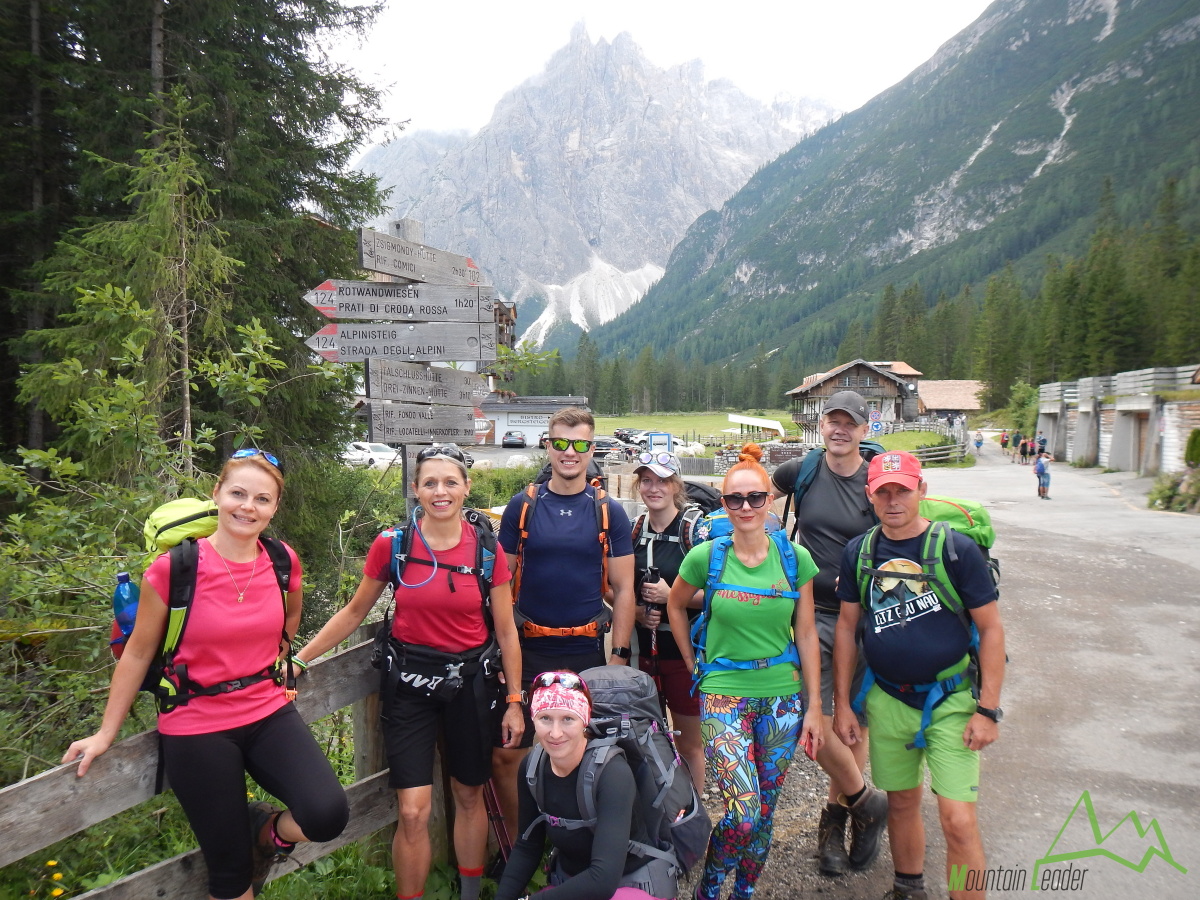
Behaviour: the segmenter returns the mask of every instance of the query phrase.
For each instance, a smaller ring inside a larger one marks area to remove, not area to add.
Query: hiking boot
[[[264,801],[249,803],[250,823],[250,833],[253,863],[251,888],[254,896],[258,896],[264,886],[271,867],[279,859],[285,858],[292,850],[277,846],[272,836],[274,819],[283,811],[274,805]]]
[[[881,900],[928,900],[927,892],[922,888],[909,888],[897,886],[893,887]]]
[[[881,841],[887,822],[888,803],[886,794],[868,784],[864,793],[853,806],[848,806],[845,795],[839,795],[838,802],[848,809],[851,829],[851,840],[849,852],[849,866],[856,870],[863,870],[871,866],[877,857],[881,846]]]
[[[818,827],[818,864],[820,874],[827,876],[836,876],[844,874],[851,863],[845,847],[845,828],[849,815],[849,810],[839,804],[827,804],[822,810]]]

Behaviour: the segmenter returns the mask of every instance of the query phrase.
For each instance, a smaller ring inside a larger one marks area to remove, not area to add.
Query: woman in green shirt
[[[668,617],[685,663],[700,675],[702,698],[701,729],[706,752],[722,795],[725,813],[714,829],[696,896],[700,900],[715,900],[729,871],[736,871],[733,899],[750,899],[770,849],[774,808],[799,740],[813,756],[823,743],[820,692],[816,689],[806,704],[803,684],[820,685],[819,656],[811,580],[818,570],[806,549],[790,543],[796,574],[791,578],[781,545],[764,530],[773,497],[769,476],[760,463],[762,448],[748,443],[723,481],[722,500],[732,526],[732,535],[698,545],[686,555],[668,598]],[[700,665],[688,637],[687,601],[708,582],[711,554],[726,541],[725,563],[706,608],[707,626]]]

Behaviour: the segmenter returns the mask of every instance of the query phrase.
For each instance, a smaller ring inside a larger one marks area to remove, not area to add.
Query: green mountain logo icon
[[[1108,858],[1137,872],[1142,873],[1153,858],[1158,857],[1185,875],[1188,870],[1175,861],[1156,818],[1152,820],[1144,827],[1136,811],[1131,811],[1106,833],[1102,833],[1089,792],[1084,790],[1048,849],[1047,854],[1035,862],[1031,887],[1034,891],[1039,889],[1039,869],[1044,865],[1090,858]],[[1081,814],[1086,814],[1095,845],[1087,849],[1064,851],[1058,849],[1061,839],[1076,816]],[[1121,832],[1128,833],[1128,827],[1135,829],[1138,840],[1146,846],[1139,860],[1128,859],[1102,846],[1111,838]]]

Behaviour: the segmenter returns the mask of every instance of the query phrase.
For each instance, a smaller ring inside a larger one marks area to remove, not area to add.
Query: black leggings
[[[294,707],[291,703],[260,721],[226,731],[194,735],[161,735],[166,774],[195,834],[208,867],[210,894],[216,898],[238,898],[250,888],[253,861],[245,777],[246,772],[263,788],[284,803],[307,838],[317,842],[331,841],[341,833],[350,818],[347,798],[331,766]]]

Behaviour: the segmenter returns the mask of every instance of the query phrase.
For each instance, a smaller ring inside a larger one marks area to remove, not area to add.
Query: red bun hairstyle
[[[722,493],[727,493],[727,486],[729,477],[738,471],[751,471],[759,476],[766,490],[770,492],[772,488],[770,478],[767,472],[760,462],[764,450],[757,444],[752,442],[744,445],[739,455],[739,460],[728,470],[722,483]]]

